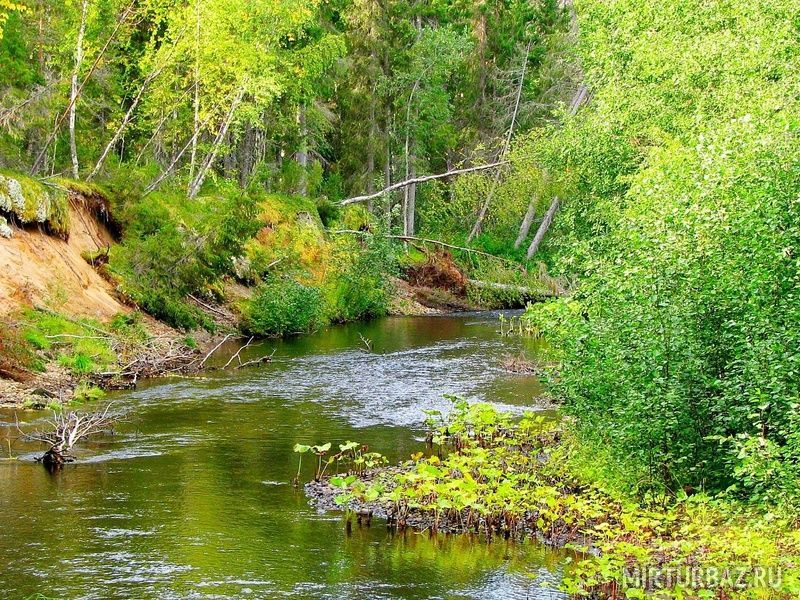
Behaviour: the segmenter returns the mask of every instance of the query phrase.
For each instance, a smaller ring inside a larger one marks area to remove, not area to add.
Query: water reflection
[[[379,522],[346,535],[341,515],[314,511],[303,495],[288,485],[297,467],[294,443],[361,441],[397,460],[420,448],[420,408],[448,408],[441,392],[460,393],[472,399],[491,399],[507,407],[531,407],[537,389],[535,379],[505,374],[499,367],[502,353],[519,351],[526,342],[498,338],[495,319],[473,316],[453,318],[388,319],[376,323],[334,328],[306,338],[266,344],[243,352],[243,361],[276,348],[276,359],[270,364],[190,379],[152,382],[136,391],[115,396],[115,404],[131,414],[114,438],[98,438],[82,449],[79,462],[52,476],[30,460],[37,448],[15,440],[11,451],[23,459],[0,461],[0,561],[0,583],[9,598],[36,593],[68,598],[227,598],[232,597],[379,598],[554,598],[565,555],[528,543],[476,542],[470,538],[405,532],[395,535]],[[374,341],[375,353],[360,352],[360,333]],[[12,427],[2,427],[0,443],[14,437]],[[224,362],[235,348],[225,348],[219,360]],[[13,424],[13,414],[5,412],[0,420]],[[21,418],[40,418],[40,413],[24,413]]]

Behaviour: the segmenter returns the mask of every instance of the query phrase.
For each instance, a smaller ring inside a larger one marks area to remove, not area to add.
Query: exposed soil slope
[[[104,320],[126,309],[115,297],[112,286],[99,275],[80,255],[84,252],[94,252],[111,244],[114,240],[107,227],[85,208],[79,197],[71,197],[69,210],[71,227],[68,241],[43,233],[38,227],[14,228],[10,239],[0,237],[0,315],[7,315],[32,304],[53,304],[59,311],[73,315],[87,316]]]

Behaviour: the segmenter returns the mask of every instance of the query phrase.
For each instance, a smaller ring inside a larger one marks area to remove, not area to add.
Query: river
[[[511,411],[535,409],[540,386],[535,377],[508,373],[501,368],[503,355],[537,351],[532,340],[499,336],[495,312],[448,316],[393,318],[329,328],[312,335],[254,345],[242,352],[243,361],[274,351],[272,362],[236,370],[210,371],[200,376],[147,381],[136,390],[109,394],[114,410],[125,415],[114,436],[95,437],[77,451],[79,461],[52,475],[32,460],[42,447],[18,439],[13,411],[0,411],[0,452],[16,457],[0,461],[0,597],[23,598],[38,592],[49,598],[399,598],[554,599],[567,554],[532,542],[494,541],[488,544],[478,538],[389,531],[381,521],[346,532],[340,513],[319,513],[290,482],[298,467],[294,444],[362,442],[396,462],[423,448],[423,408],[448,409],[446,394],[458,394],[472,401],[491,401]],[[19,411],[25,428],[46,417],[42,412]],[[212,359],[222,365],[238,347],[232,342]],[[373,352],[366,352],[360,335],[373,342]],[[302,476],[307,480],[314,474],[310,459]]]

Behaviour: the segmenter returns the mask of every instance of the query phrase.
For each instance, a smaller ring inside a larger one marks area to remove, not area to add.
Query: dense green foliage
[[[586,0],[578,4],[584,62],[593,95],[591,106],[550,137],[532,136],[526,143],[549,174],[549,185],[557,185],[567,198],[548,251],[554,270],[580,276],[577,292],[561,307],[533,307],[528,318],[554,340],[560,362],[555,384],[591,448],[606,457],[607,475],[637,490],[728,490],[756,500],[796,506],[800,501],[798,372],[800,332],[798,252],[800,173],[795,73],[800,63],[797,3],[791,1],[706,3],[694,1],[648,4],[627,0],[609,3]]]
[[[510,134],[530,129],[546,119],[553,104],[564,99],[565,76],[549,53],[563,32],[564,12],[555,1],[499,0],[483,3],[443,0],[432,3],[364,0],[304,0],[240,2],[221,0],[126,2],[118,0],[82,0],[72,3],[2,4],[0,53],[5,67],[0,75],[0,165],[27,187],[42,187],[25,206],[11,207],[0,179],[0,219],[13,218],[20,224],[46,223],[53,234],[68,235],[68,213],[50,212],[40,199],[56,193],[21,171],[40,179],[69,173],[72,181],[53,180],[80,190],[98,180],[122,231],[121,244],[113,248],[106,272],[126,299],[167,323],[185,329],[214,326],[196,303],[235,300],[251,324],[255,305],[265,306],[262,293],[250,304],[225,296],[228,283],[286,282],[288,295],[299,284],[320,290],[320,323],[384,315],[388,303],[385,277],[393,272],[397,250],[377,240],[381,234],[419,234],[460,243],[493,184],[495,173],[400,190],[344,211],[338,202],[348,195],[368,192],[411,176],[496,160],[506,150]],[[499,192],[478,243],[493,252],[508,253],[508,236],[528,200],[508,181]],[[456,254],[470,278],[534,285],[538,274]],[[320,225],[374,234],[358,239],[326,238]],[[474,292],[474,300],[487,305],[505,303],[505,296],[485,290]]]
[[[212,325],[202,313],[185,302],[187,294],[207,294],[220,289],[221,277],[233,270],[233,257],[241,255],[246,241],[259,227],[256,217],[256,202],[245,195],[234,194],[229,196],[202,197],[190,203],[182,196],[151,195],[120,208],[124,221],[128,224],[122,244],[113,248],[109,270],[122,280],[122,290],[148,312],[177,327],[189,329]]]
[[[249,333],[260,335],[279,335],[307,333],[320,323],[322,314],[321,307],[321,295],[318,289],[291,281],[286,284],[279,282],[266,282],[258,287],[253,298],[249,303],[244,326]]]

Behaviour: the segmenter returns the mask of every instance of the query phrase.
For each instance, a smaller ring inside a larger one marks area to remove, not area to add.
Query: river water
[[[557,589],[567,555],[531,542],[484,541],[478,538],[389,531],[380,520],[347,534],[340,513],[319,513],[290,482],[298,466],[293,444],[358,441],[398,462],[424,447],[423,408],[448,409],[444,394],[458,394],[472,401],[491,401],[513,412],[534,409],[540,388],[535,377],[509,374],[500,367],[503,355],[537,351],[531,340],[499,337],[497,313],[397,318],[330,328],[310,336],[252,346],[241,353],[244,361],[275,351],[272,362],[238,370],[212,371],[197,377],[149,381],[134,391],[111,394],[115,411],[126,414],[115,435],[95,438],[78,450],[79,461],[52,475],[32,460],[41,447],[18,439],[13,412],[0,410],[0,452],[17,458],[0,460],[0,597],[23,598],[38,593],[50,598],[409,598],[561,599]],[[23,430],[46,416],[40,412],[20,411]],[[232,342],[213,358],[222,365],[238,347]],[[373,341],[373,353],[364,352],[360,334]],[[302,477],[310,479],[313,467],[308,459]]]

